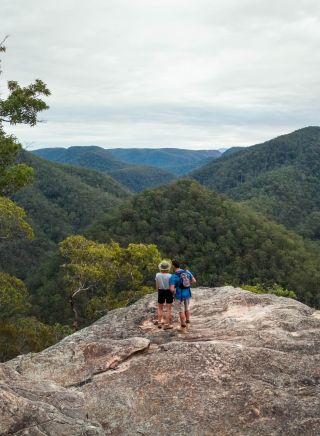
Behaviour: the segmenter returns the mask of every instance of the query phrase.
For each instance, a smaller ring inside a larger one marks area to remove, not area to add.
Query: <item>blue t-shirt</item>
[[[169,284],[175,286],[176,292],[176,298],[179,299],[186,299],[191,298],[191,292],[190,288],[185,288],[181,289],[180,286],[180,272],[187,272],[190,281],[192,280],[193,276],[193,275],[189,270],[185,270],[181,269],[172,274]]]

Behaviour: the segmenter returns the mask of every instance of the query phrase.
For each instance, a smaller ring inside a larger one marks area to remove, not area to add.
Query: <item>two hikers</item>
[[[158,292],[158,302],[157,319],[155,322],[161,329],[162,320],[164,309],[164,303],[166,307],[166,315],[164,329],[172,329],[173,327],[171,323],[171,310],[174,297],[179,307],[180,324],[181,322],[180,330],[184,332],[188,324],[190,324],[190,305],[191,291],[190,287],[192,283],[196,283],[196,280],[191,272],[180,268],[180,263],[175,260],[172,261],[172,265],[174,269],[174,273],[170,274],[171,263],[169,261],[163,260],[159,265],[160,272],[156,274],[156,288]]]

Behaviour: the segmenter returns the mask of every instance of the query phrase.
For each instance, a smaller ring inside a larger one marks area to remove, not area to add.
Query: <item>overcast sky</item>
[[[5,80],[17,80],[25,85],[38,77],[46,82],[53,95],[48,100],[51,109],[40,116],[47,122],[33,128],[17,126],[6,130],[15,133],[19,140],[30,149],[57,146],[88,145],[94,144],[106,147],[173,147],[203,149],[237,145],[251,145],[308,125],[319,125],[320,101],[320,0],[189,0],[56,0],[52,2],[40,0],[1,0],[0,24],[1,36],[8,34],[7,52],[2,58],[1,92],[4,96]]]

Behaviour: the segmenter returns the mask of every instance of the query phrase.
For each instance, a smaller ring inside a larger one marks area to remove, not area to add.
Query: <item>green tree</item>
[[[21,87],[16,81],[9,81],[8,84],[9,95],[4,99],[0,98],[0,228],[0,238],[7,238],[19,234],[23,234],[28,237],[32,237],[32,230],[24,220],[24,214],[22,209],[17,207],[14,203],[3,197],[12,194],[31,181],[33,170],[29,166],[17,162],[18,155],[21,151],[21,147],[12,135],[5,135],[3,128],[3,123],[17,124],[18,123],[30,124],[32,126],[37,123],[37,114],[42,111],[48,108],[47,104],[43,101],[41,97],[50,95],[50,92],[45,84],[38,79],[27,87]],[[6,48],[4,44],[6,37],[0,44],[0,53],[5,52]]]
[[[22,281],[5,273],[0,273],[0,320],[9,319],[17,315],[18,314],[25,313],[28,308],[27,295],[27,291]]]
[[[155,245],[129,244],[127,248],[121,248],[119,244],[112,242],[108,244],[100,244],[89,240],[80,235],[69,237],[60,244],[60,253],[66,262],[63,266],[65,279],[69,290],[70,303],[74,314],[74,327],[78,328],[80,322],[84,323],[88,319],[95,319],[106,310],[119,305],[128,304],[137,297],[151,290],[144,285],[151,283],[151,275],[155,270],[161,258],[160,254]],[[80,295],[85,296],[79,301]]]
[[[13,194],[32,180],[33,170],[27,165],[16,162],[23,148],[12,135],[6,135],[3,129],[3,123],[17,124],[22,123],[34,126],[38,121],[37,117],[38,113],[48,108],[47,104],[40,97],[51,95],[43,81],[37,80],[32,84],[26,87],[21,87],[16,81],[8,81],[9,94],[6,99],[0,99],[0,240],[16,239],[21,237],[31,239],[33,235],[33,230],[25,220],[25,212],[6,196]],[[0,272],[0,361],[11,358],[20,353],[32,351],[38,351],[54,343],[69,332],[68,328],[59,325],[47,326],[33,317],[27,316],[30,309],[29,295],[25,286],[22,281],[3,272]],[[0,44],[0,53],[5,52],[4,39]]]
[[[296,293],[293,291],[286,289],[279,285],[275,283],[271,286],[265,286],[259,283],[255,285],[241,285],[241,288],[257,294],[273,294],[281,297],[285,297],[295,299],[297,299]]]
[[[0,361],[4,361],[22,353],[33,351],[39,351],[44,348],[53,344],[63,337],[71,332],[70,328],[56,324],[52,326],[44,324],[35,318],[28,316],[30,309],[29,296],[26,287],[22,281],[5,273],[0,272]]]
[[[8,81],[8,86],[9,94],[6,99],[0,99],[0,123],[6,122],[12,124],[27,124],[34,126],[39,121],[37,118],[38,113],[49,108],[47,104],[43,101],[41,97],[50,95],[50,92],[45,83],[39,79],[36,79],[33,83],[25,87],[21,87],[16,81]],[[0,53],[6,52],[6,47],[4,44],[7,38],[7,36],[0,44]],[[1,73],[1,58],[0,60],[0,75]]]
[[[25,211],[9,199],[5,197],[0,197],[0,240],[16,238],[23,238],[32,239],[34,235],[31,227],[24,219],[25,215]]]
[[[6,135],[0,126],[0,148],[1,152],[0,157],[0,195],[8,195],[13,194],[32,180],[33,172],[32,168],[23,163],[16,163],[21,150],[21,145],[16,142],[15,138],[11,135]]]

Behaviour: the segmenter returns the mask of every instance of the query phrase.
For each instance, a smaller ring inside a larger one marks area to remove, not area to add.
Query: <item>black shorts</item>
[[[158,303],[160,304],[164,304],[165,302],[168,304],[172,304],[173,302],[173,293],[168,289],[159,289],[158,292]]]

